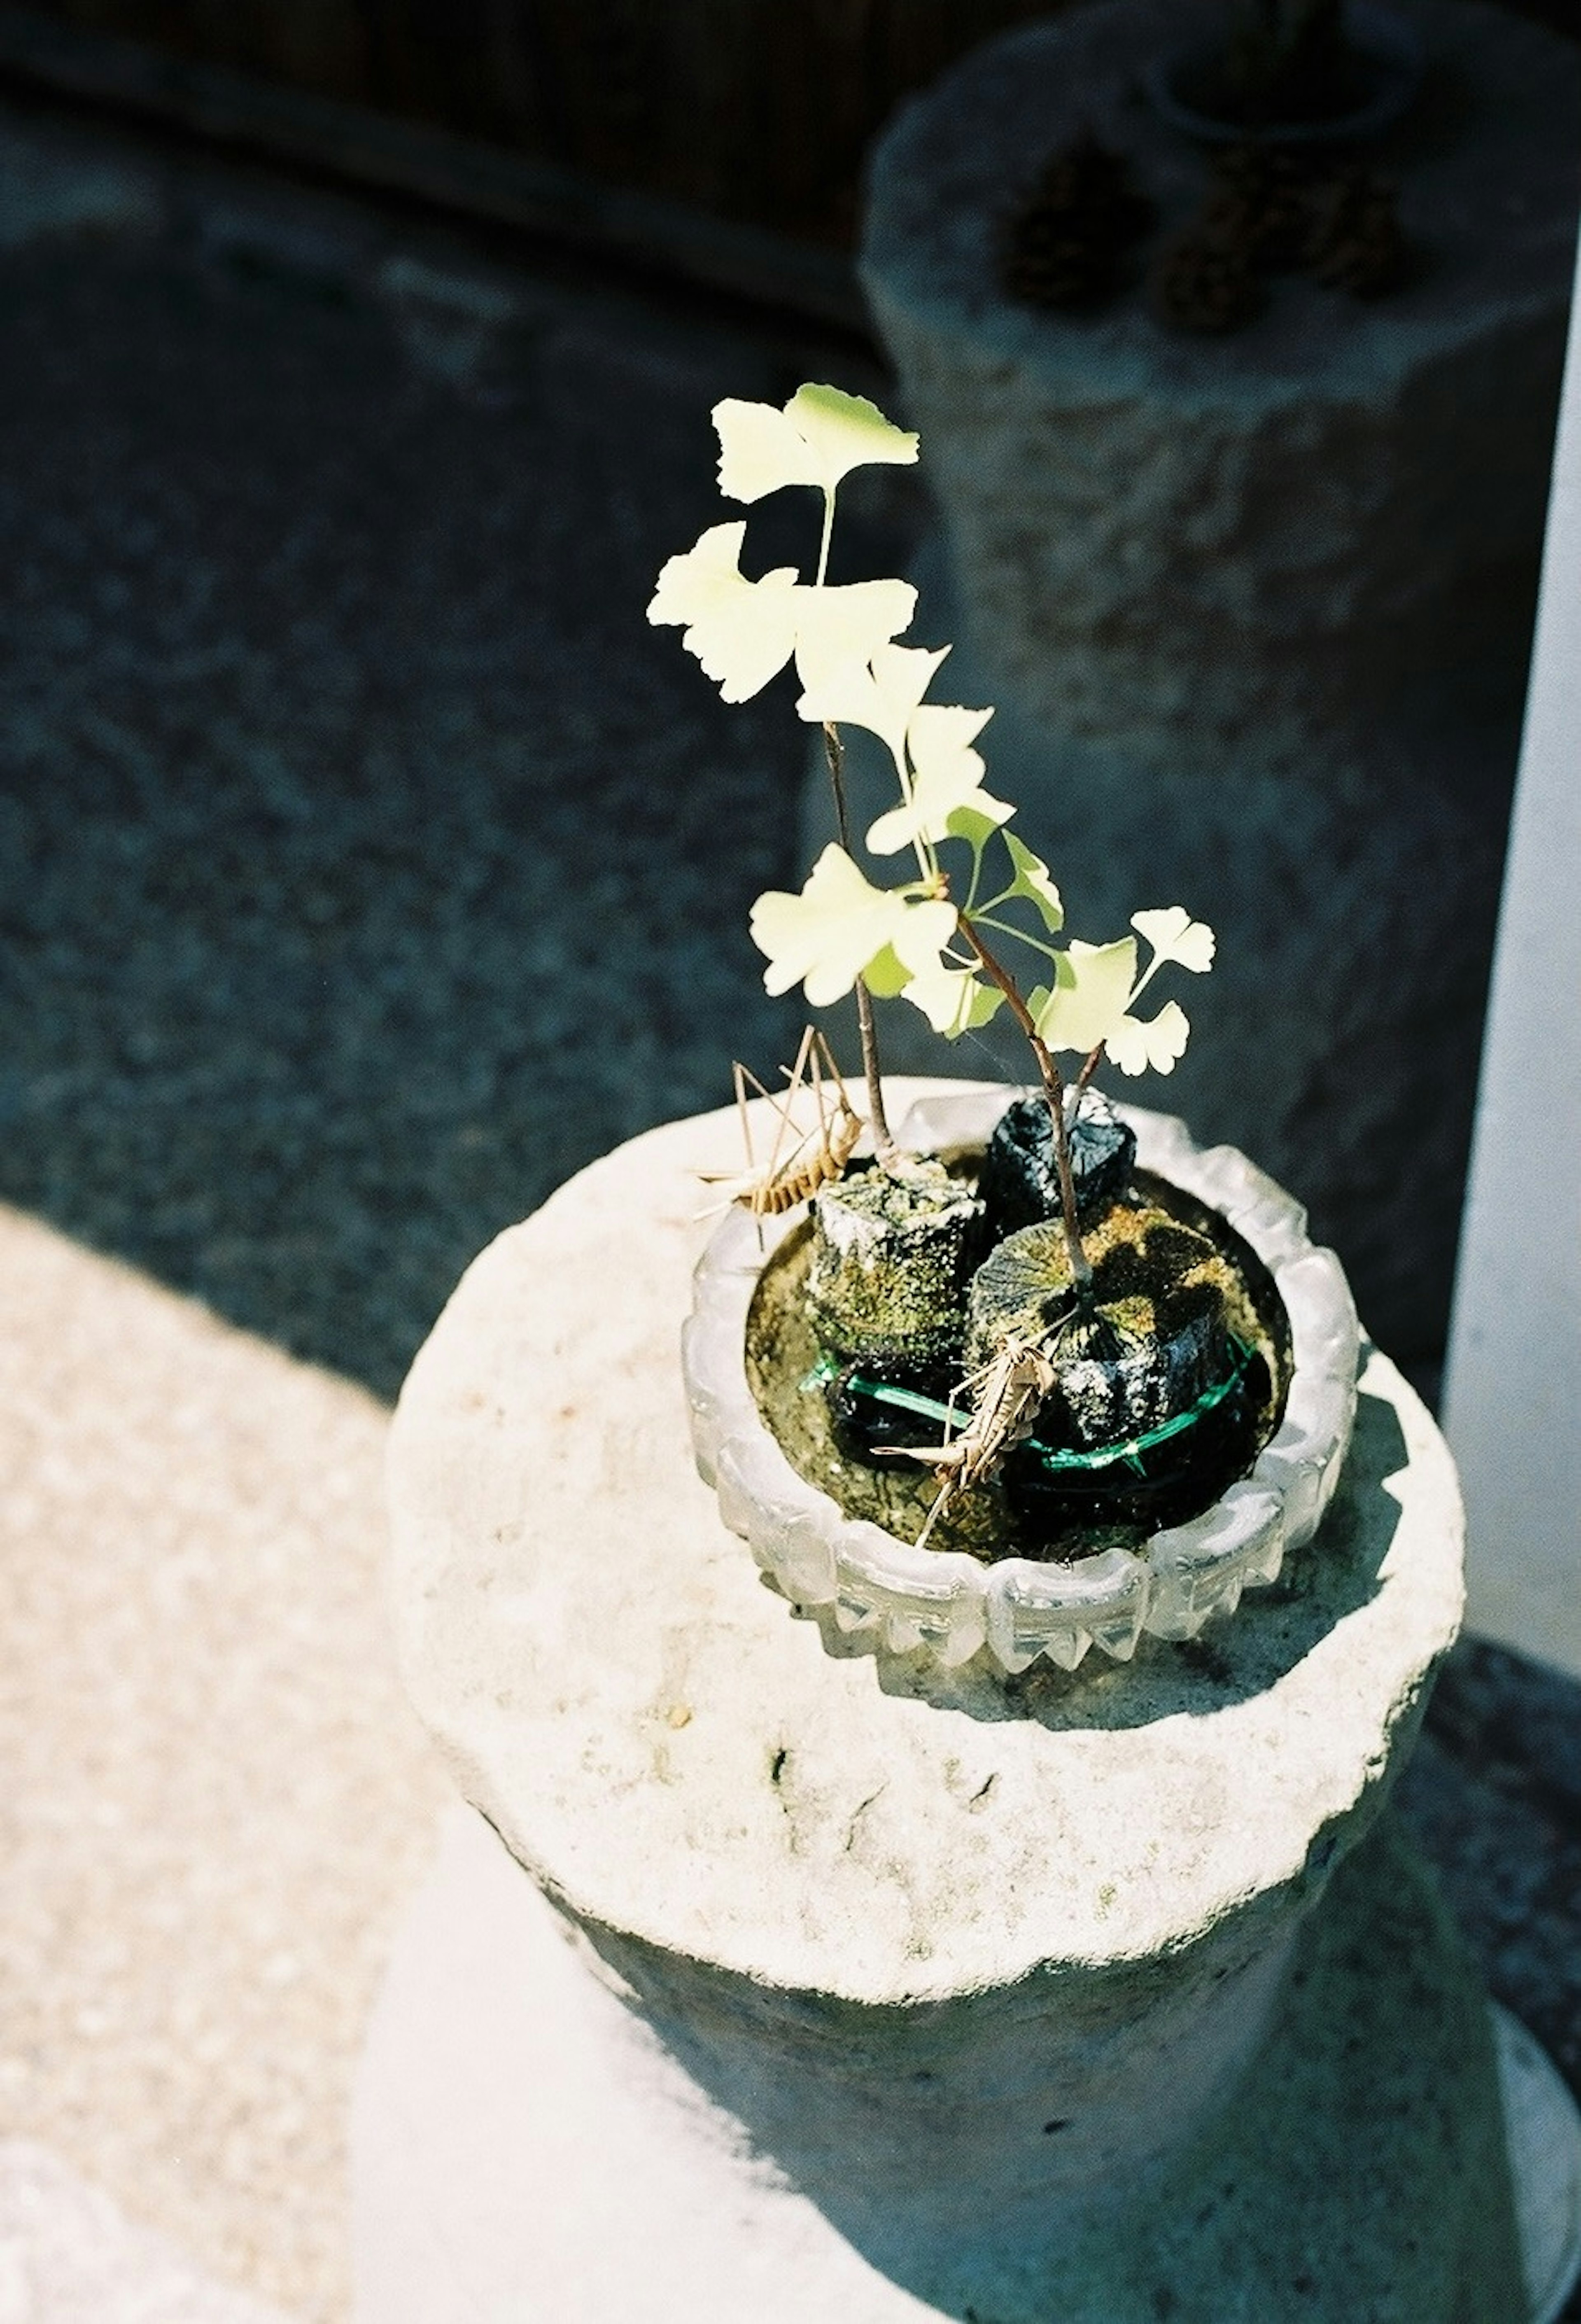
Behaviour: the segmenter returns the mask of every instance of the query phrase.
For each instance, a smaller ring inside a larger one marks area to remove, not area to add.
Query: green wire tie
[[[1186,1411],[1133,1438],[1092,1451],[1060,1450],[1043,1445],[1034,1436],[1025,1441],[1046,1470],[1098,1470],[1125,1462],[1139,1475],[1146,1474],[1142,1455],[1188,1430],[1227,1398],[1242,1381],[1255,1351],[1233,1333],[1229,1335],[1237,1358],[1229,1374],[1203,1391]],[[889,1383],[873,1381],[853,1372],[850,1386],[878,1402],[937,1423],[949,1435],[963,1425],[959,1407]],[[805,1390],[823,1386],[838,1374],[839,1365],[823,1357],[800,1385]]]

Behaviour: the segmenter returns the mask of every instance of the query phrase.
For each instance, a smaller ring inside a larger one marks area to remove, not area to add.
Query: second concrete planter
[[[999,286],[999,251],[1009,209],[1051,152],[1086,126],[1129,161],[1166,234],[1201,203],[1208,167],[1200,148],[1160,122],[1137,84],[1138,68],[1215,21],[1162,0],[1108,0],[989,44],[897,115],[873,160],[861,268],[875,315],[925,446],[939,521],[920,558],[919,641],[953,638],[952,696],[997,706],[983,741],[991,779],[1022,804],[1028,834],[1105,928],[1144,887],[1200,899],[1220,929],[1212,1042],[1193,1045],[1171,1094],[1204,1133],[1255,1151],[1341,1250],[1373,1327],[1407,1357],[1431,1358],[1443,1338],[1551,449],[1575,235],[1574,121],[1581,106],[1581,52],[1503,11],[1455,0],[1409,10],[1429,60],[1421,100],[1374,160],[1395,178],[1417,276],[1395,297],[1365,303],[1303,281],[1279,281],[1261,318],[1227,339],[1172,337],[1135,292],[1089,316],[1055,316],[1015,304]],[[923,1065],[927,1036],[905,1050],[904,1028],[889,1043],[897,1067]],[[891,802],[878,765],[854,820]],[[808,790],[813,820],[827,816],[822,774]]]

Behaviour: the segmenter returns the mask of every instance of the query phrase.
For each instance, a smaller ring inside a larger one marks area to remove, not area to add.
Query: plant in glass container
[[[794,1148],[820,1157],[805,1175],[811,1220],[742,1181],[754,1229],[726,1223],[706,1254],[685,1351],[700,1463],[719,1480],[723,1508],[791,1597],[833,1606],[844,1625],[959,1660],[985,1643],[1012,1670],[1043,1654],[1071,1665],[1093,1640],[1123,1657],[1145,1627],[1179,1637],[1278,1571],[1286,1545],[1313,1529],[1338,1471],[1354,1400],[1356,1322],[1337,1262],[1310,1250],[1299,1209],[1229,1148],[1198,1157],[1178,1125],[1110,1104],[1094,1081],[1106,1061],[1127,1076],[1172,1068],[1190,1034],[1179,1001],[1140,1007],[1160,971],[1210,968],[1213,932],[1179,905],[1135,912],[1128,935],[1097,945],[1066,935],[1063,899],[1046,863],[1008,828],[1016,811],[990,792],[976,740],[991,713],[927,698],[947,650],[901,645],[916,598],[903,580],[829,581],[839,483],[859,464],[914,462],[918,442],[860,398],[808,384],[781,408],[728,400],[716,408],[722,491],[747,503],[794,484],[820,490],[823,522],[812,580],[785,567],[751,580],[740,571],[745,523],[717,524],[662,570],[648,619],[676,625],[727,700],[744,700],[795,662],[800,716],[822,728],[841,838],[825,848],[799,891],[761,895],[750,920],[771,993],[800,986],[814,1009],[855,997],[869,1106],[865,1156],[842,1116],[838,1154],[822,1112]],[[890,1125],[872,1002],[903,998],[951,1041],[1007,1010],[1025,1038],[1040,1094],[961,1099]],[[897,799],[864,834],[868,856],[905,871],[877,879],[856,859],[843,780],[842,726],[876,733],[892,756]],[[779,1116],[788,1124],[800,1065],[820,1054],[810,1035]],[[777,1213],[772,1252],[760,1225],[764,1209]]]

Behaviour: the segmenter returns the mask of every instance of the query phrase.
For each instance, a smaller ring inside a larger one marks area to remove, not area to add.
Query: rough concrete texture
[[[1442,1344],[1552,445],[1576,212],[1574,138],[1581,58],[1549,33],[1466,0],[1413,9],[1431,64],[1418,111],[1372,159],[1395,176],[1419,272],[1400,295],[1363,303],[1290,278],[1251,328],[1222,341],[1168,336],[1135,293],[1092,318],[1048,316],[1012,303],[997,287],[996,246],[1016,190],[1083,124],[1126,155],[1172,232],[1203,198],[1205,158],[1154,119],[1135,84],[1135,63],[1205,21],[1160,0],[1117,0],[992,42],[898,115],[874,160],[862,270],[942,520],[916,634],[958,641],[947,698],[995,703],[989,769],[1059,873],[1081,935],[1108,936],[1136,906],[1182,899],[1221,931],[1219,962],[1172,1099],[1202,1133],[1243,1146],[1312,1206],[1319,1235],[1341,1250],[1372,1326],[1397,1354],[1418,1358]]]
[[[231,1379],[238,1411],[271,1401],[282,1346],[391,1395],[466,1259],[574,1167],[676,1107],[722,1099],[735,1050],[767,1074],[794,1053],[799,1020],[762,996],[743,920],[751,893],[794,879],[800,738],[787,696],[732,713],[641,612],[657,564],[717,515],[707,410],[721,393],[782,397],[808,376],[894,398],[871,355],[440,232],[422,220],[106,129],[4,109],[0,135],[30,203],[0,262],[0,401],[9,455],[0,492],[0,1194],[260,1336]],[[385,1675],[370,1587],[376,1542],[349,1504],[282,1588],[253,1586],[259,1470],[214,1451],[213,1588],[179,1597],[174,1623],[140,1547],[164,1473],[184,1478],[190,1456],[142,1388],[129,1276],[61,1247],[78,1348],[67,1398],[51,1272],[5,1309],[8,1378],[58,1382],[49,1425],[6,1442],[6,1490],[30,1512],[5,1546],[8,1819],[29,1837],[6,1895],[14,1966],[0,1984],[1,2130],[38,2139],[223,2276],[327,2324],[345,2314],[340,2120],[364,1994],[436,1797]],[[1515,1656],[1453,1654],[1406,1794],[1491,1981],[1581,2087],[1581,1813],[1564,1771],[1581,1766],[1581,1692]],[[288,2042],[261,1997],[280,1920],[317,1931],[328,1898],[340,1932],[315,1941],[313,2030]],[[851,570],[901,570],[914,538],[908,471],[851,495]],[[175,1952],[202,2024],[167,2034],[165,1980],[143,1941],[153,1900],[174,1896],[194,1935]],[[266,1489],[319,1495],[319,1425],[293,1393],[265,1463]],[[101,1610],[124,1665],[159,1670],[136,1726],[94,1727]],[[184,1744],[196,1704],[222,1779],[245,1821],[210,1822]],[[806,527],[759,511],[768,564],[806,558]],[[147,1441],[135,1508],[115,1480],[139,1430]],[[504,281],[517,319],[486,331],[476,318]],[[231,1687],[263,1708],[249,1725],[218,1719]]]
[[[1431,1418],[1383,1358],[1371,1356],[1339,1520],[1223,1628],[1211,1675],[1191,1656],[1149,1644],[1131,1665],[1008,1681],[976,1662],[957,1674],[827,1649],[819,1628],[765,1587],[692,1468],[676,1351],[696,1245],[698,1180],[739,1132],[729,1111],[667,1124],[584,1170],[474,1262],[408,1376],[391,1436],[390,1496],[398,1653],[409,1692],[463,1784],[521,1857],[583,1919],[770,1985],[816,1988],[873,2006],[1016,1978],[1047,1962],[1120,1962],[1204,1935],[1246,1901],[1313,1877],[1371,1816],[1423,1705],[1427,1678],[1456,1633],[1461,1600],[1459,1506],[1452,1467]],[[707,1886],[675,1892],[661,1868],[706,1849]],[[897,1083],[896,1111],[937,1084]],[[1036,1877],[1052,1852],[1065,1869],[1057,1885]]]
[[[411,1370],[391,1442],[396,1632],[407,1685],[456,1778],[695,2076],[861,2248],[928,2277],[983,2237],[1034,2255],[1060,2218],[1187,2153],[1259,2044],[1298,1923],[1373,1818],[1414,1733],[1429,1674],[1453,1637],[1460,1606],[1460,1517],[1452,1466],[1428,1415],[1383,1358],[1371,1358],[1347,1474],[1319,1539],[1215,1638],[1213,1668],[1148,1640],[1132,1665],[1009,1683],[980,1664],[942,1675],[913,1657],[869,1662],[766,1590],[689,1469],[675,1349],[686,1303],[698,1173],[717,1165],[733,1118],[720,1112],[653,1131],[583,1173],[475,1262]],[[1443,2181],[1480,2186],[1501,2149],[1487,2054],[1452,2108],[1470,2141]],[[1411,2172],[1393,2188],[1444,2265]],[[1441,2297],[1420,2292],[1401,2315],[1448,2316]],[[897,1087],[898,1108],[938,1084]],[[1490,2293],[1484,2316],[1518,2313]]]
[[[0,2126],[46,2146],[136,2221],[163,2232],[208,2272],[326,2324],[345,2312],[345,2107],[361,2030],[399,1902],[428,1858],[439,1781],[394,1682],[379,1599],[379,1480],[384,1416],[365,1392],[294,1362],[131,1273],[9,1212],[0,1213],[0,1757],[7,1774],[0,1821]],[[121,2318],[107,2303],[58,2311],[74,2324]],[[164,2322],[189,2310],[154,2304],[135,2313]],[[82,2246],[83,2282],[96,2281],[93,2236]],[[56,2264],[42,2256],[38,2301]],[[61,2226],[49,2253],[77,2240]]]
[[[102,2191],[89,2186],[44,2149],[26,2140],[0,2141],[0,2324],[288,2324],[281,2311],[225,2286],[195,2268],[164,2239],[130,2223]]]
[[[820,2205],[654,2034],[586,1974],[555,1914],[480,1821],[456,1810],[437,1864],[404,1922],[370,2032],[353,2119],[358,2324],[436,2324],[473,2316],[508,2324],[640,2317],[652,2324],[795,2324],[837,2316],[849,2324],[915,2324],[938,2316],[997,2324],[1293,2324],[1297,2318],[1388,2324],[1423,2315],[1483,2324],[1510,2315],[1509,2218],[1498,2197],[1502,2168],[1484,2104],[1488,2041],[1481,2005],[1413,1861],[1393,1837],[1347,1864],[1301,1941],[1278,2038],[1180,2175],[1126,2184],[1116,2216],[1063,2220],[1058,2249],[1034,2264],[975,2219],[950,2254],[884,2248],[853,2219],[850,2197],[870,2160],[866,2143],[848,2156],[844,2184]],[[1565,2199],[1581,2148],[1535,2172],[1556,2127],[1553,2085],[1517,2115],[1514,2149],[1545,2200]],[[1472,2185],[1459,2218],[1440,2218],[1411,2251],[1412,2218],[1435,2179]],[[1046,2159],[1072,2132],[1046,2088],[1025,2144]],[[1529,2246],[1547,2282],[1564,2244],[1550,2217]]]

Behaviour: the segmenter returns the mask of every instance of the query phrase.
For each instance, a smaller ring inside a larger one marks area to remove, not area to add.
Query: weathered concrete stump
[[[934,2315],[1002,2324],[1264,2324],[1281,2318],[1527,2324],[1528,2299],[1487,2006],[1422,1873],[1382,1808],[1459,1615],[1461,1525],[1453,1471],[1431,1419],[1383,1356],[1369,1360],[1351,1462],[1322,1534],[1278,1582],[1186,1650],[1144,1639],[1134,1665],[1001,1679],[979,1662],[947,1674],[855,1650],[768,1590],[692,1470],[675,1347],[698,1240],[696,1171],[722,1167],[734,1118],[723,1112],[656,1130],[585,1171],[474,1263],[413,1369],[393,1430],[391,1476],[395,1618],[407,1684],[459,1784],[499,1835],[462,1828],[401,1941],[365,2061],[355,2126],[359,2313],[370,2324],[632,2317],[694,2324],[895,2324]]]
[[[1014,203],[1050,154],[1086,127],[1130,160],[1167,233],[1186,225],[1207,188],[1205,155],[1153,115],[1138,69],[1203,28],[1202,14],[1174,0],[1107,0],[991,42],[901,111],[874,153],[861,271],[941,520],[918,564],[917,643],[956,642],[937,697],[997,706],[982,741],[993,784],[1022,808],[1020,828],[1081,904],[1083,937],[1119,935],[1136,902],[1185,901],[1221,932],[1210,1010],[1171,1090],[1202,1137],[1239,1144],[1310,1207],[1319,1236],[1342,1251],[1364,1314],[1402,1360],[1431,1356],[1443,1343],[1552,449],[1576,226],[1575,117],[1581,100],[1581,52],[1508,11],[1452,0],[1411,8],[1429,64],[1417,108],[1366,161],[1395,179],[1418,272],[1398,294],[1365,302],[1294,277],[1273,282],[1265,312],[1235,336],[1193,339],[1162,329],[1136,290],[1094,315],[1052,315],[1014,303],[999,286],[997,248]],[[850,754],[859,831],[894,783],[859,734]],[[897,1011],[890,1059],[907,1067],[937,1056],[925,1028]],[[809,821],[829,836],[826,777],[809,773]],[[997,1026],[973,1056],[1024,1072]]]

